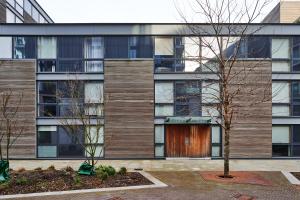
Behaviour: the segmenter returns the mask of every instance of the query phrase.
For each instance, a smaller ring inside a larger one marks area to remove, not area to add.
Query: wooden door
[[[210,157],[211,153],[211,149],[210,128],[209,126],[197,125],[166,125],[166,156],[169,157]]]

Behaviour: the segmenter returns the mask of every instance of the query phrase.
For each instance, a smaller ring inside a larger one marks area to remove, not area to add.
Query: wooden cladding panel
[[[4,91],[10,88],[13,92],[22,93],[23,97],[22,104],[18,116],[20,120],[22,125],[25,124],[24,132],[22,136],[18,139],[12,149],[10,154],[12,158],[35,158],[36,146],[36,112],[35,107],[36,103],[36,93],[35,86],[36,88],[35,65],[35,61],[0,61],[0,91]],[[15,96],[12,100],[16,100],[19,98]]]
[[[211,157],[211,147],[210,130],[210,126],[194,125],[166,125],[166,151],[167,157]]]
[[[105,140],[106,144],[105,149],[105,158],[154,158],[154,104],[153,106],[154,97],[153,61],[105,61],[104,89],[105,99]]]
[[[234,72],[237,72],[238,70],[243,68],[247,70],[247,76],[242,73],[234,81],[233,79],[231,86],[233,92],[239,87],[243,89],[240,92],[233,101],[236,114],[232,122],[233,126],[230,137],[230,155],[234,158],[271,158],[272,154],[272,102],[271,63],[270,61],[239,61],[234,68]],[[251,72],[246,69],[252,68]]]

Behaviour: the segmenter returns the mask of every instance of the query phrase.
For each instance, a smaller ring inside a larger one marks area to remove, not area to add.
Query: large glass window
[[[295,82],[292,82],[292,112],[293,116],[300,116],[300,82],[296,81],[293,81]]]
[[[82,37],[72,36],[66,36],[62,37],[58,37],[58,56],[59,58],[70,59],[82,59],[83,57],[83,39]]]
[[[213,126],[211,127],[212,141],[212,157],[221,157],[221,148],[222,144],[221,137],[221,128],[218,126]]]
[[[9,9],[7,7],[6,12],[6,23],[15,23],[16,17],[14,13]]]
[[[270,38],[268,37],[252,37],[248,38],[248,58],[270,58]]]
[[[294,37],[293,40],[293,44],[292,57],[293,67],[293,71],[300,71],[300,37]]]
[[[280,116],[278,117],[286,116],[290,116],[290,106],[288,105],[273,105],[272,108],[272,116]]]
[[[39,22],[39,13],[37,9],[33,6],[32,7],[32,15],[31,15],[33,19],[37,22]]]
[[[0,37],[0,58],[8,59],[10,58],[11,60],[12,56],[12,38],[10,37]]]
[[[36,58],[36,38],[34,37],[15,37],[13,41],[14,45],[14,58],[17,59],[31,59]]]
[[[175,108],[176,116],[201,116],[201,82],[197,81],[179,81],[175,82],[175,96],[176,94],[175,101]]]
[[[59,137],[58,144],[58,156],[61,157],[83,157],[84,155],[84,150],[83,146],[84,142],[84,137],[83,130],[77,130],[76,133],[72,133],[64,128],[63,127],[59,127],[59,131],[58,133]]]
[[[53,117],[57,116],[57,105],[56,107],[57,101],[57,86],[56,82],[39,82],[38,86],[39,92],[39,116],[42,117]]]
[[[25,0],[24,3],[24,8],[26,12],[30,15],[31,15],[32,11],[32,5],[30,1],[29,0]]]
[[[38,63],[38,71],[41,72],[55,72],[56,70],[56,60],[39,60]]]
[[[288,82],[273,82],[272,85],[272,102],[275,103],[290,103],[290,87]]]
[[[272,56],[273,60],[275,58],[284,59],[288,59],[290,58],[290,54],[289,39],[272,39]]]
[[[128,58],[128,37],[124,37],[117,36],[113,37],[106,37],[105,40],[105,57],[108,58]]]
[[[56,38],[54,37],[42,37],[38,38],[38,58],[43,59],[55,59],[57,54],[56,49],[57,51]]]
[[[173,82],[157,82],[159,83],[155,83],[155,103],[174,103],[174,92]]]
[[[90,38],[85,38],[85,46],[84,44],[85,50],[84,48],[85,54],[85,58],[88,59],[99,59],[104,57],[104,41],[102,37],[88,37]]]
[[[272,129],[272,139],[273,147],[272,145],[273,153],[273,157],[289,156],[289,151],[290,145],[289,147],[290,139],[290,127],[288,126],[273,126]]]
[[[39,126],[38,129],[38,157],[43,158],[48,158],[57,157],[57,146],[56,148],[57,140],[57,127],[55,126]]]

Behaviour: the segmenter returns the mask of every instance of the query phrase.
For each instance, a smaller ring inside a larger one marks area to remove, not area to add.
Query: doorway
[[[166,157],[186,157],[203,158],[211,156],[211,141],[210,126],[206,125],[166,125]]]

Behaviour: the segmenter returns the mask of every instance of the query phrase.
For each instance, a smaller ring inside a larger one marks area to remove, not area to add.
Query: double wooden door
[[[204,157],[211,157],[211,140],[210,127],[206,125],[166,125],[166,157],[195,157],[199,158]]]

